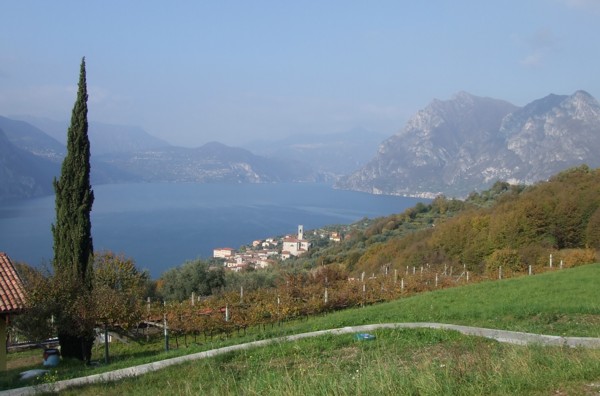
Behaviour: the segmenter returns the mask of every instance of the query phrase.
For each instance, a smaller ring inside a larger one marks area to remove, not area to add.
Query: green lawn
[[[172,367],[137,378],[71,390],[64,394],[81,395],[117,394],[138,395],[156,394],[207,395],[404,395],[425,394],[429,395],[492,394],[496,395],[535,394],[582,394],[587,390],[600,392],[600,350],[590,350],[542,347],[522,347],[504,344],[481,338],[463,336],[451,331],[398,329],[373,332],[377,339],[370,341],[356,341],[351,334],[335,336],[329,335],[311,339],[275,344],[267,347],[233,353]]]
[[[375,341],[356,342],[351,335],[326,336],[225,355],[170,368],[135,379],[74,390],[72,394],[141,394],[150,392],[164,394],[529,394],[548,394],[556,391],[576,394],[600,392],[600,382],[600,351],[592,350],[514,346],[457,334],[452,331],[418,330],[377,330]],[[49,380],[91,374],[231,344],[295,333],[354,325],[393,322],[439,322],[558,335],[600,337],[600,265],[596,264],[528,277],[482,283],[425,293],[391,302],[368,307],[337,312],[301,321],[250,331],[247,336],[199,344],[163,353],[161,341],[144,345],[111,346],[113,363],[92,368],[83,368],[71,362],[61,365]],[[18,386],[14,378],[18,371],[6,372],[2,384],[5,388]],[[101,358],[101,347],[96,351]]]

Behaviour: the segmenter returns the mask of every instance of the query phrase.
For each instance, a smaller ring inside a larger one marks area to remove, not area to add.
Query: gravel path
[[[399,328],[427,328],[457,331],[464,334],[478,336],[493,339],[501,342],[521,345],[534,344],[553,346],[561,346],[591,348],[600,348],[600,338],[578,337],[567,337],[533,334],[529,333],[436,323],[388,323],[348,327],[311,332],[230,346],[178,357],[163,360],[151,363],[79,378],[59,381],[52,383],[13,389],[0,392],[0,396],[32,395],[47,392],[56,392],[71,387],[103,382],[114,381],[129,377],[133,377],[181,363],[210,357],[234,351],[244,350],[268,345],[273,343],[289,341],[329,334],[338,334],[361,333],[384,328],[390,329]]]

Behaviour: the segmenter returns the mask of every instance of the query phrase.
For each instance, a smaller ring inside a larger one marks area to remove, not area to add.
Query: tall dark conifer
[[[61,289],[60,302],[61,307],[57,322],[59,339],[63,356],[88,360],[93,340],[90,326],[81,321],[81,302],[86,300],[92,290],[93,260],[93,249],[90,214],[94,198],[90,180],[90,143],[88,137],[87,102],[88,98],[86,80],[85,57],[81,63],[77,97],[73,110],[67,140],[67,154],[62,164],[60,180],[54,180],[56,216],[56,224],[51,225],[54,241],[54,257],[53,264],[55,278]]]

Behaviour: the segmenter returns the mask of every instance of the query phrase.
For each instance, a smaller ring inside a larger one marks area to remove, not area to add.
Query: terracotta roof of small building
[[[25,306],[25,293],[23,284],[19,276],[16,271],[14,266],[9,257],[4,252],[0,252],[0,314],[13,313],[22,310]]]

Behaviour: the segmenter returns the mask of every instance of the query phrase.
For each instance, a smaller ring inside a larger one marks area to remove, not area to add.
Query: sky
[[[0,116],[26,115],[68,121],[75,99],[81,59],[86,58],[90,121],[139,126],[151,134],[178,146],[195,147],[215,140],[235,147],[254,140],[283,138],[295,135],[345,132],[359,127],[378,134],[394,135],[417,112],[434,99],[448,100],[459,91],[505,100],[521,106],[552,93],[569,94],[581,89],[600,99],[600,0],[524,0],[336,1],[246,1],[170,1],[60,0],[18,1],[0,0]]]

